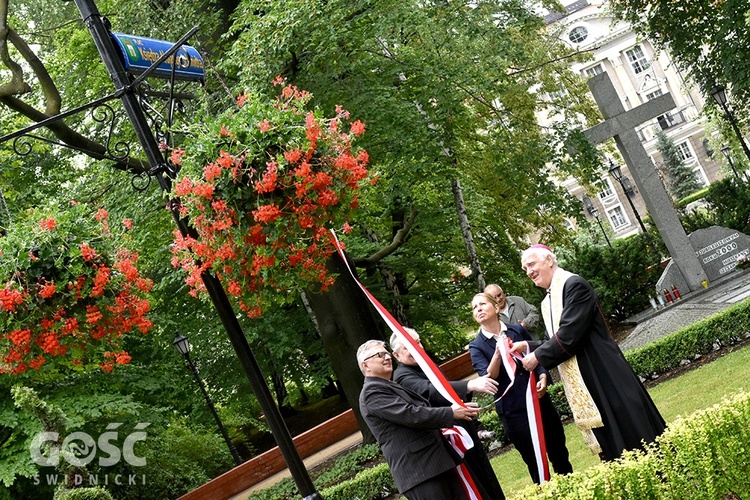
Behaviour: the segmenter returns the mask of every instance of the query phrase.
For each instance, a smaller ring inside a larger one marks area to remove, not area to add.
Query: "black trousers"
[[[566,447],[564,429],[558,414],[549,396],[546,395],[539,400],[547,454],[555,472],[559,474],[564,474],[572,472],[572,465],[569,460],[569,453]],[[511,416],[503,416],[502,421],[509,439],[520,453],[527,466],[532,479],[535,483],[540,484],[540,479],[537,467],[533,444],[526,414],[524,413]]]
[[[464,491],[459,476],[454,468],[419,484],[406,491],[400,493],[409,500],[468,500]]]

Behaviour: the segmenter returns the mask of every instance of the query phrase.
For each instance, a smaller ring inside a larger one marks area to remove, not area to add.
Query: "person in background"
[[[411,500],[465,500],[467,497],[456,469],[461,460],[442,435],[441,428],[453,427],[455,420],[470,420],[478,415],[479,409],[475,403],[467,403],[465,407],[455,404],[449,407],[430,407],[427,400],[410,390],[404,388],[390,380],[393,370],[391,357],[383,341],[371,340],[361,345],[357,352],[357,361],[365,378],[359,401],[361,414],[381,448],[399,492]]]
[[[448,407],[452,404],[441,395],[437,389],[429,380],[427,376],[404,344],[403,338],[395,332],[390,339],[390,346],[394,357],[399,363],[393,374],[393,380],[400,385],[415,392],[428,400],[432,407]],[[500,500],[505,498],[504,494],[492,467],[477,434],[477,420],[462,420],[455,423],[465,429],[474,442],[474,446],[465,452],[464,460],[478,487],[483,499],[488,500]],[[498,389],[498,382],[489,377],[479,377],[471,380],[451,381],[450,384],[463,401],[469,400],[472,393],[479,392],[494,395]],[[405,328],[411,337],[421,345],[420,338],[416,330]]]
[[[496,284],[490,284],[485,287],[484,292],[494,297],[500,309],[500,319],[506,324],[521,324],[528,332],[532,340],[539,340],[539,335],[537,332],[537,327],[540,317],[538,309],[519,296],[506,296],[502,288]]]
[[[469,345],[472,363],[477,374],[481,376],[488,375],[498,381],[499,385],[495,406],[509,438],[521,455],[526,464],[532,479],[537,484],[541,483],[528,415],[526,393],[530,378],[529,372],[514,360],[503,363],[503,348],[509,349],[508,340],[512,343],[531,340],[527,332],[520,324],[505,325],[499,318],[499,306],[492,296],[486,293],[480,293],[474,296],[471,305],[474,319],[480,324],[480,330],[477,336]],[[555,472],[559,474],[569,473],[573,471],[569,458],[564,431],[560,418],[546,390],[550,375],[547,371],[540,367],[534,371],[537,379],[536,390],[540,409],[547,454]]]
[[[642,448],[644,444],[654,441],[666,428],[665,422],[642,383],[629,364],[611,335],[598,303],[593,287],[583,278],[559,267],[554,253],[544,245],[533,245],[522,253],[522,268],[535,285],[547,290],[547,297],[543,300],[541,308],[548,337],[547,341],[516,342],[511,350],[525,355],[522,365],[528,370],[536,370],[540,365],[547,369],[558,366],[575,421],[589,448],[603,460],[612,460],[621,456],[624,450]]]

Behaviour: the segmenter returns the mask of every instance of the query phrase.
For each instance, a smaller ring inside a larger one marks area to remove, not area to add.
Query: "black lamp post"
[[[740,177],[735,167],[731,154],[731,148],[726,145],[722,145],[721,150],[736,178],[740,181]]]
[[[598,209],[595,207],[590,198],[584,195],[582,198],[582,201],[586,210],[597,222],[608,246],[611,251],[612,247],[610,241],[602,224],[601,220],[598,216]]]
[[[190,345],[187,337],[183,336],[178,332],[175,332],[175,337],[173,344],[184,357],[196,380],[209,408],[216,422],[234,460],[236,465],[242,464],[242,460],[232,442],[206,390],[203,382],[199,375],[197,368],[190,357]]]
[[[644,234],[648,233],[645,226],[631,198],[634,193],[634,190],[629,178],[622,174],[621,166],[615,164],[613,160],[609,158],[610,165],[609,170],[610,175],[619,183],[629,202],[631,209],[635,216]]]
[[[740,130],[736,120],[728,105],[725,88],[721,85],[717,84],[709,92],[711,96],[722,109],[728,122],[729,122],[738,138],[744,153],[750,162],[750,150]]]

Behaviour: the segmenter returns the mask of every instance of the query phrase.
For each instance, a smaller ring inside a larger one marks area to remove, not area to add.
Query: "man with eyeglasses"
[[[392,360],[383,341],[371,340],[361,345],[357,352],[357,361],[365,378],[359,401],[362,416],[380,445],[399,492],[410,500],[463,500],[467,499],[455,467],[462,461],[442,436],[441,429],[452,427],[455,420],[469,420],[477,415],[479,410],[476,404],[469,402],[466,407],[457,405],[430,408],[428,400],[390,380],[393,370]]]

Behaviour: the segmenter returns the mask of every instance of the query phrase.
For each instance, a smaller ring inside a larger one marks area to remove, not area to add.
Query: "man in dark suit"
[[[440,429],[452,427],[455,420],[470,419],[476,416],[479,410],[476,405],[470,403],[465,407],[458,405],[434,408],[422,397],[390,380],[393,370],[391,357],[382,341],[372,340],[361,345],[357,352],[357,360],[365,378],[359,401],[361,414],[381,447],[399,492],[411,500],[463,500],[467,498],[456,470],[461,460],[443,437]]]
[[[394,357],[398,360],[399,364],[393,374],[393,378],[398,384],[419,394],[428,400],[431,405],[437,407],[448,407],[452,404],[441,395],[437,389],[429,380],[427,376],[404,344],[402,336],[394,333],[391,337],[390,344]],[[474,446],[465,452],[464,460],[484,500],[503,500],[505,496],[477,434],[477,423],[474,419],[470,421],[457,421],[456,425],[463,427],[467,432],[474,442]],[[480,392],[494,395],[498,389],[497,381],[489,377],[478,377],[471,380],[451,381],[449,383],[463,401],[468,400],[473,392]],[[413,329],[405,328],[416,342],[421,344],[418,333]]]

